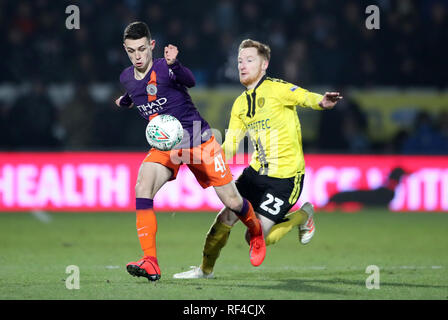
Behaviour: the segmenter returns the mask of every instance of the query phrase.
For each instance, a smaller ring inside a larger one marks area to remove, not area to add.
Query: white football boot
[[[214,277],[213,272],[209,274],[205,274],[200,267],[192,266],[191,265],[191,270],[185,272],[179,273],[173,275],[173,278],[178,279],[199,279],[203,278],[207,279],[212,278]]]
[[[305,245],[306,244],[310,242],[315,232],[314,220],[313,219],[314,212],[314,208],[312,204],[308,202],[307,202],[302,205],[301,210],[302,210],[307,213],[308,217],[308,218],[305,223],[298,226],[299,234],[299,239],[301,243]]]

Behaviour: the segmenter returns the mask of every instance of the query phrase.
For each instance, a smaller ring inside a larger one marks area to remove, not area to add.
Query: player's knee
[[[229,197],[226,204],[225,204],[227,208],[228,208],[234,212],[240,212],[243,206],[243,199],[239,196],[231,196],[233,197]]]
[[[142,196],[144,193],[144,188],[142,184],[143,183],[137,182],[135,186],[135,193],[137,198],[143,197]]]
[[[227,225],[232,226],[239,220],[235,213],[230,210],[231,209],[225,208],[218,216],[218,221]]]
[[[135,186],[135,193],[137,198],[149,198],[151,199],[155,196],[152,193],[151,186],[150,188],[149,184],[142,181],[137,181],[136,185]]]

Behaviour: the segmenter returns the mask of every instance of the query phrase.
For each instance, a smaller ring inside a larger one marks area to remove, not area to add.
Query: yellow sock
[[[304,223],[308,218],[307,213],[299,209],[299,210],[295,211],[288,215],[289,220],[285,221],[286,222],[279,223],[273,226],[270,231],[265,240],[266,245],[274,244],[282,238],[293,228],[299,225]]]
[[[207,274],[212,272],[216,261],[220,254],[221,249],[225,246],[230,235],[230,231],[232,227],[221,222],[216,218],[207,235],[203,251],[203,258],[201,266],[202,271]]]

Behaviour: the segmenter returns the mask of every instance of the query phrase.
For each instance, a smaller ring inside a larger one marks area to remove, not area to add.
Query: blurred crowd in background
[[[236,67],[237,49],[241,40],[248,38],[259,40],[271,45],[272,57],[268,72],[270,76],[283,79],[307,88],[320,87],[344,92],[346,88],[397,87],[428,87],[446,91],[447,77],[445,58],[448,36],[447,1],[387,0],[370,1],[290,0],[216,0],[177,1],[171,0],[100,0],[78,1],[22,0],[24,1],[0,1],[1,54],[0,69],[0,88],[4,85],[20,88],[14,98],[0,100],[0,150],[44,149],[136,149],[147,148],[142,131],[144,123],[137,113],[115,108],[113,102],[121,92],[118,80],[120,72],[130,64],[122,45],[122,33],[128,23],[137,20],[147,21],[156,42],[155,57],[161,57],[163,47],[170,43],[179,46],[179,59],[194,72],[198,87],[213,88],[231,85],[238,86],[238,75]],[[390,141],[381,146],[372,144],[365,132],[367,123],[366,116],[354,100],[347,97],[334,111],[322,113],[317,141],[305,142],[315,152],[351,152],[434,153],[448,154],[448,112],[442,113],[436,117],[426,112],[417,113],[412,130],[402,130]],[[47,93],[51,85],[68,83],[74,87],[73,98],[62,106],[57,106]],[[365,26],[365,7],[375,3],[380,9],[380,30],[368,30]],[[65,29],[66,7],[71,4],[79,5],[80,17],[80,30]],[[108,83],[115,86],[109,100],[97,101],[92,95],[89,86],[96,83]]]

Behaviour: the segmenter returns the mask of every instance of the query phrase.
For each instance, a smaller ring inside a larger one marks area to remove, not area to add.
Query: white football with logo
[[[149,122],[146,128],[146,138],[150,146],[162,151],[167,151],[172,149],[183,140],[183,128],[179,120],[173,116],[164,114],[155,117]]]

